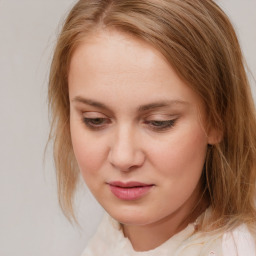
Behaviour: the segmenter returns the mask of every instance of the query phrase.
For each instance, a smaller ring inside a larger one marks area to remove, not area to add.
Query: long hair
[[[58,39],[52,62],[49,83],[49,104],[52,115],[52,122],[50,138],[54,140],[54,157],[56,168],[60,204],[67,217],[74,217],[73,204],[73,198],[79,175],[78,167],[73,153],[69,125],[69,110],[68,77],[70,60],[75,49],[85,38],[99,29],[111,29],[128,33],[149,43],[162,54],[177,73],[201,98],[205,106],[207,114],[207,129],[212,126],[222,133],[222,140],[218,144],[210,146],[208,150],[203,175],[203,190],[208,196],[212,211],[212,221],[218,226],[232,227],[242,223],[254,223],[256,218],[254,200],[255,194],[256,172],[255,164],[256,158],[256,129],[255,110],[239,44],[234,30],[227,16],[212,0],[80,0],[69,13]]]

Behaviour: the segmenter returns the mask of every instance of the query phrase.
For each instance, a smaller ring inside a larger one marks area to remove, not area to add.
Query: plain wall
[[[47,83],[49,67],[59,25],[74,2],[73,0],[0,0],[0,117],[0,175],[0,256],[12,256],[16,255],[23,256],[79,256],[84,248],[89,238],[93,233],[103,213],[100,207],[85,188],[81,190],[78,196],[78,214],[81,227],[73,226],[64,218],[59,208],[56,192],[56,184],[51,149],[46,155],[45,166],[43,162],[44,149],[48,136],[49,128],[47,106]],[[256,76],[256,53],[255,49],[256,35],[256,0],[219,0],[218,2],[229,15],[237,31],[246,60],[254,76]],[[256,95],[255,84],[251,78],[254,95]]]

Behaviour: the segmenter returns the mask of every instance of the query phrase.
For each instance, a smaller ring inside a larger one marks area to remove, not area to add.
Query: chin
[[[114,210],[116,211],[110,210],[111,211],[106,210],[110,216],[120,223],[126,225],[132,225],[141,226],[149,224],[154,222],[154,219],[152,215],[150,216],[146,216],[148,215],[144,212],[146,211],[142,211],[131,209],[125,209],[121,210]]]

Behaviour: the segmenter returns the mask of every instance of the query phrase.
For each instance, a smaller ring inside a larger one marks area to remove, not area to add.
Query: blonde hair
[[[67,18],[59,37],[52,62],[49,83],[49,104],[52,114],[51,137],[54,141],[54,157],[56,168],[60,204],[67,217],[74,217],[73,204],[73,197],[78,182],[79,172],[72,147],[69,125],[69,117],[68,76],[70,60],[74,51],[79,43],[87,36],[98,28],[102,29],[107,28],[128,33],[147,42],[160,51],[181,78],[185,80],[201,98],[208,114],[207,121],[209,127],[214,127],[221,132],[222,136],[220,143],[210,146],[208,150],[203,175],[203,185],[212,209],[212,220],[218,227],[222,226],[229,227],[238,225],[243,222],[248,223],[255,223],[256,215],[254,200],[256,177],[255,163],[256,159],[256,125],[254,105],[244,67],[240,46],[233,28],[229,20],[222,10],[212,0],[80,0],[73,8]]]

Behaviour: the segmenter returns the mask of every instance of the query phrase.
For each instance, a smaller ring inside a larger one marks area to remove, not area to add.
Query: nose
[[[137,138],[135,133],[131,127],[131,129],[127,127],[123,127],[118,130],[114,136],[114,138],[112,142],[111,141],[111,145],[108,157],[110,164],[120,171],[130,171],[135,168],[142,166],[145,160],[145,155],[141,147],[139,138]]]

